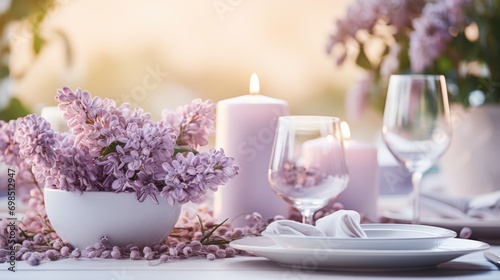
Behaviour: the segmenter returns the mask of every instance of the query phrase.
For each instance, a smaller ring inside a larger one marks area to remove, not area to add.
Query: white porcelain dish
[[[427,250],[436,248],[445,240],[456,236],[456,232],[442,228],[430,226],[401,224],[362,224],[361,226],[367,235],[367,238],[345,238],[323,237],[307,236],[279,235],[263,232],[262,235],[270,238],[277,244],[285,248],[330,249],[351,249],[374,250]]]
[[[278,245],[270,238],[261,236],[242,239],[231,242],[230,244],[233,248],[250,252],[285,266],[298,267],[302,269],[319,270],[360,271],[388,271],[429,269],[443,263],[473,252],[487,250],[490,246],[486,243],[473,240],[453,238],[445,240],[438,248],[426,250],[355,250],[333,249],[318,249],[284,248]]]
[[[500,216],[498,219],[486,220],[482,220],[473,218],[467,219],[456,219],[426,216],[424,213],[419,220],[421,224],[445,228],[459,232],[462,228],[467,227],[471,228],[472,232],[472,236],[474,239],[478,239],[491,241],[497,245],[500,240]],[[411,223],[411,211],[385,211],[383,214],[384,217],[398,223]]]

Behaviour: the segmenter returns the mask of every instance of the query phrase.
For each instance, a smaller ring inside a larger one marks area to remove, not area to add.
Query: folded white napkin
[[[322,237],[326,236],[324,232],[314,226],[290,220],[279,220],[273,222],[266,227],[265,232],[267,233],[281,235],[288,235],[309,236],[318,236]]]
[[[500,191],[496,191],[494,192],[484,194],[470,198],[464,197],[454,197],[438,192],[426,193],[422,193],[421,200],[421,204],[424,209],[436,216],[447,218],[460,219],[477,218],[486,220],[491,219],[500,219]]]
[[[267,233],[281,235],[315,236],[325,237],[348,238],[365,238],[367,237],[360,225],[360,216],[358,212],[350,210],[339,210],[325,217],[318,219],[315,226],[301,223],[289,220],[281,220],[275,221],[268,225],[265,231]]]
[[[470,200],[468,204],[468,212],[467,210],[468,215],[485,219],[500,219],[500,191],[495,191],[495,192],[484,194],[476,197]]]
[[[329,215],[319,219],[316,222],[316,227],[324,232],[326,236],[337,237],[341,238],[358,237],[365,238],[367,237],[360,225],[360,216],[358,212],[351,210],[340,210]]]

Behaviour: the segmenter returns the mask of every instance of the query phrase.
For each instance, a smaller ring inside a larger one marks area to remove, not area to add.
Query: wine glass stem
[[[422,172],[416,171],[412,173],[413,196],[413,214],[412,223],[415,224],[419,224],[420,222],[420,192],[420,185],[422,177]]]
[[[302,217],[302,222],[305,224],[314,225],[314,221],[313,219],[315,211],[314,211],[310,209],[305,209],[301,211]]]

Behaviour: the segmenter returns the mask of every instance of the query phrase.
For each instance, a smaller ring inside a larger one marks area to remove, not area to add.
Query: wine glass
[[[383,120],[382,137],[389,150],[401,165],[408,169],[412,175],[413,195],[413,212],[412,223],[418,224],[420,219],[420,192],[419,188],[422,176],[447,149],[451,141],[452,132],[445,77],[441,75],[411,75],[394,75],[390,77]]]
[[[302,223],[313,224],[313,216],[315,212],[323,207],[332,199],[336,198],[346,187],[349,178],[346,163],[342,136],[340,130],[340,120],[334,117],[320,116],[284,116],[279,118],[269,168],[269,182],[274,192],[302,213]]]

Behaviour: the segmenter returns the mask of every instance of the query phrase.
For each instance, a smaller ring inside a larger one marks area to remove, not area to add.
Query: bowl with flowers
[[[65,87],[57,91],[56,98],[69,128],[68,132],[55,132],[45,118],[32,114],[19,119],[1,123],[0,144],[0,161],[28,172],[43,189],[35,190],[45,203],[40,208],[46,211],[45,223],[50,225],[61,238],[76,247],[83,248],[96,243],[104,236],[113,244],[120,246],[131,244],[151,244],[162,241],[173,228],[179,217],[182,205],[188,202],[198,202],[209,192],[215,191],[239,173],[232,157],[226,155],[222,149],[200,149],[208,144],[208,138],[214,133],[215,105],[212,101],[197,99],[188,104],[178,107],[175,112],[164,111],[160,120],[152,121],[150,114],[139,108],[132,108],[126,103],[118,106],[112,99],[94,97],[87,91]]]

